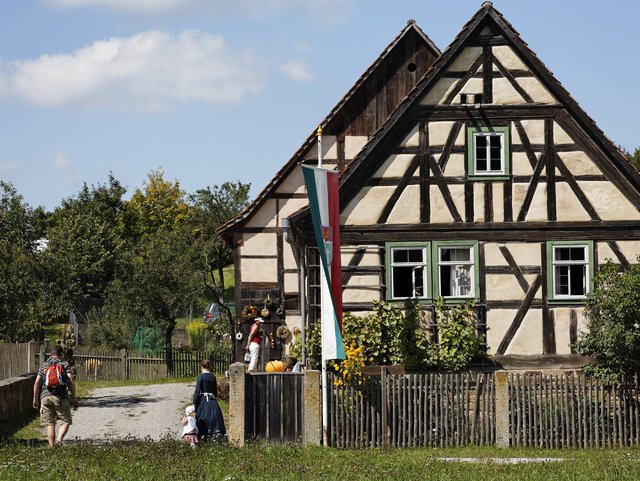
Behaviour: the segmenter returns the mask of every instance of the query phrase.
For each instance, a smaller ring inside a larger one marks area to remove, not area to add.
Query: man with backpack
[[[63,350],[61,345],[57,344],[53,347],[50,358],[40,366],[34,386],[33,407],[37,410],[40,406],[40,415],[42,424],[47,426],[47,437],[50,448],[61,444],[72,422],[70,403],[77,409],[76,388],[73,376],[68,369],[68,364],[61,359]],[[57,420],[61,420],[61,425],[56,437],[56,426]],[[67,390],[71,392],[71,400],[69,400]]]

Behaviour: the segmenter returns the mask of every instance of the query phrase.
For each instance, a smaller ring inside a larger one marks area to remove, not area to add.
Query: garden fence
[[[144,353],[137,353],[124,350],[112,351],[84,348],[74,348],[75,371],[76,377],[79,381],[114,380],[133,380],[142,381],[172,378],[197,377],[200,373],[200,362],[204,359],[209,359],[212,364],[212,371],[221,374],[228,370],[232,360],[231,352],[195,352],[176,349]]]
[[[0,380],[8,379],[14,377],[20,376],[28,373],[35,372],[38,366],[36,357],[37,351],[37,346],[35,342],[29,342],[27,343],[0,343]]]

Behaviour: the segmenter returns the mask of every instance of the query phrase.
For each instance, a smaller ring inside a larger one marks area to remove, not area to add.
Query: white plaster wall
[[[447,140],[454,123],[453,121],[439,121],[435,122],[429,122],[428,126],[429,132],[429,144],[432,146],[444,146]],[[465,145],[465,129],[461,128],[457,136],[454,145]]]
[[[505,78],[493,78],[493,103],[501,105],[515,105],[524,104],[525,102],[523,98],[511,84],[509,80]]]
[[[571,342],[570,338],[571,310],[573,309],[563,308],[555,308],[550,310],[553,314],[553,316],[555,329],[554,329],[556,345],[556,353],[560,355],[567,354],[571,354],[571,350],[570,346]]]
[[[410,147],[419,147],[419,128],[416,124],[403,140],[400,144],[401,146]]]
[[[280,210],[279,213],[279,218],[281,219],[285,217],[288,217],[302,208],[308,205],[307,199],[294,198],[292,199],[279,199]]]
[[[501,252],[497,243],[485,243],[484,253],[485,265],[488,266],[508,266],[508,264]]]
[[[368,136],[345,136],[345,159],[353,159],[362,149],[366,144],[368,140]]]
[[[243,235],[243,243],[240,247],[240,256],[251,255],[277,255],[277,239],[274,233],[245,233]]]
[[[493,217],[495,222],[504,222],[504,183],[500,182],[496,182],[492,184],[493,192]]]
[[[379,217],[387,201],[396,188],[392,186],[375,187],[363,188],[352,200],[343,211],[341,218],[341,223],[348,225],[365,225],[374,224]]]
[[[299,278],[298,274],[292,273],[284,273],[284,292],[294,292],[299,293]]]
[[[323,159],[337,161],[337,141],[336,136],[326,135],[322,135],[322,153]],[[303,157],[306,160],[313,160],[317,159],[317,142],[314,142],[310,147],[305,153]]]
[[[545,144],[544,124],[544,120],[532,119],[530,120],[522,120],[521,123],[524,129],[531,144]],[[512,128],[512,133],[518,134],[516,129]]]
[[[459,94],[455,96],[451,103],[454,104],[460,104],[461,98],[461,94],[478,94],[483,92],[483,79],[479,78],[471,77],[465,84],[460,91]]]
[[[504,244],[507,248],[518,266],[541,266],[541,243],[509,242]],[[487,243],[485,246],[485,264],[488,266],[506,266],[509,265],[499,249],[500,243]],[[529,281],[531,283],[536,278],[534,274]]]
[[[241,258],[242,278],[242,282],[275,282],[277,279],[277,258],[269,259],[253,259]]]
[[[457,58],[456,58],[448,69],[448,71],[455,72],[464,72],[468,71],[473,64],[482,53],[482,47],[467,47],[460,52]]]
[[[552,104],[557,104],[558,102],[536,77],[522,77],[516,78],[516,82],[523,88],[535,103]]]
[[[413,154],[399,154],[397,155],[391,155],[377,171],[373,176],[375,178],[379,178],[402,177],[415,157]]]
[[[526,65],[514,51],[508,46],[492,46],[492,52],[495,57],[506,69],[511,70],[528,70]]]
[[[423,97],[420,102],[421,105],[436,105],[441,103],[444,98],[446,98],[447,93],[453,89],[455,84],[458,82],[458,79],[448,78],[440,78],[436,83]]]
[[[343,303],[373,302],[371,301],[375,300],[380,300],[380,294],[379,290],[369,289],[347,289],[343,291]]]
[[[558,155],[568,169],[575,175],[602,175],[602,172],[587,155],[587,154],[581,151],[575,151],[571,152],[559,152]]]
[[[276,199],[267,199],[260,208],[254,211],[254,215],[247,223],[247,227],[277,227],[276,222]]]
[[[286,177],[280,185],[276,191],[276,192],[281,193],[306,193],[306,189],[304,184],[304,180],[301,167],[297,166]]]
[[[285,269],[297,269],[296,259],[298,255],[297,251],[295,251],[292,245],[287,242],[283,239],[283,264]],[[275,234],[272,236],[276,237]]]
[[[465,217],[465,204],[464,189],[464,185],[451,184],[448,186],[451,194],[452,199],[461,218],[464,219]]]
[[[547,188],[546,184],[539,183],[536,188],[534,195],[527,214],[525,220],[530,221],[547,221]]]
[[[420,185],[408,185],[403,191],[391,212],[387,220],[387,224],[416,224],[420,222]]]
[[[537,355],[542,354],[542,315],[539,309],[532,309],[527,312],[518,331],[515,335],[506,352],[507,355]],[[495,354],[504,336],[511,324],[517,312],[515,309],[493,309],[488,312],[487,317],[488,330],[487,339],[490,353]]]
[[[511,274],[487,274],[485,278],[486,284],[487,301],[508,300],[520,300],[524,299],[525,294],[517,281],[516,277]]]
[[[355,286],[380,286],[380,279],[378,275],[373,274],[371,275],[355,275],[351,277],[349,281],[348,286],[352,287]]]
[[[625,257],[629,263],[638,263],[638,256],[640,256],[640,241],[617,241],[616,243],[619,249]],[[600,263],[604,263],[606,259],[610,259],[615,263],[619,263],[618,259],[609,246],[608,243],[603,241],[597,243],[598,257]]]
[[[558,123],[554,122],[554,144],[573,144],[574,142],[573,138],[570,137]]]
[[[526,153],[522,152],[514,152],[511,154],[512,158],[512,175],[525,176],[533,174],[533,169],[529,161]],[[536,158],[540,159],[539,158],[541,154],[536,154]]]
[[[558,221],[583,221],[590,220],[590,216],[584,208],[568,184],[564,182],[556,182],[556,212]]]
[[[453,219],[441,193],[439,188],[434,185],[429,185],[430,209],[431,223],[449,223],[453,222]]]
[[[636,220],[640,218],[640,214],[637,210],[620,192],[612,183],[595,181],[579,181],[578,184],[600,216],[604,220]]]
[[[446,176],[453,177],[465,177],[465,154],[450,154],[448,161],[445,167],[445,171],[442,173]]]
[[[474,222],[484,222],[484,183],[478,183],[473,183],[474,199]]]

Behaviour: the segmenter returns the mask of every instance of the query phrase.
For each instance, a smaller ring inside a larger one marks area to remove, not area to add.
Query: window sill
[[[480,181],[501,180],[511,180],[511,174],[480,175],[474,174],[467,175],[467,180],[474,181]]]

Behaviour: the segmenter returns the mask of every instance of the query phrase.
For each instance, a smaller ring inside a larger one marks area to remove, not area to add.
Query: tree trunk
[[[165,345],[166,355],[167,371],[169,375],[173,374],[174,370],[173,360],[172,353],[172,336],[174,329],[176,325],[175,319],[171,319],[173,320],[168,321],[165,331]]]

